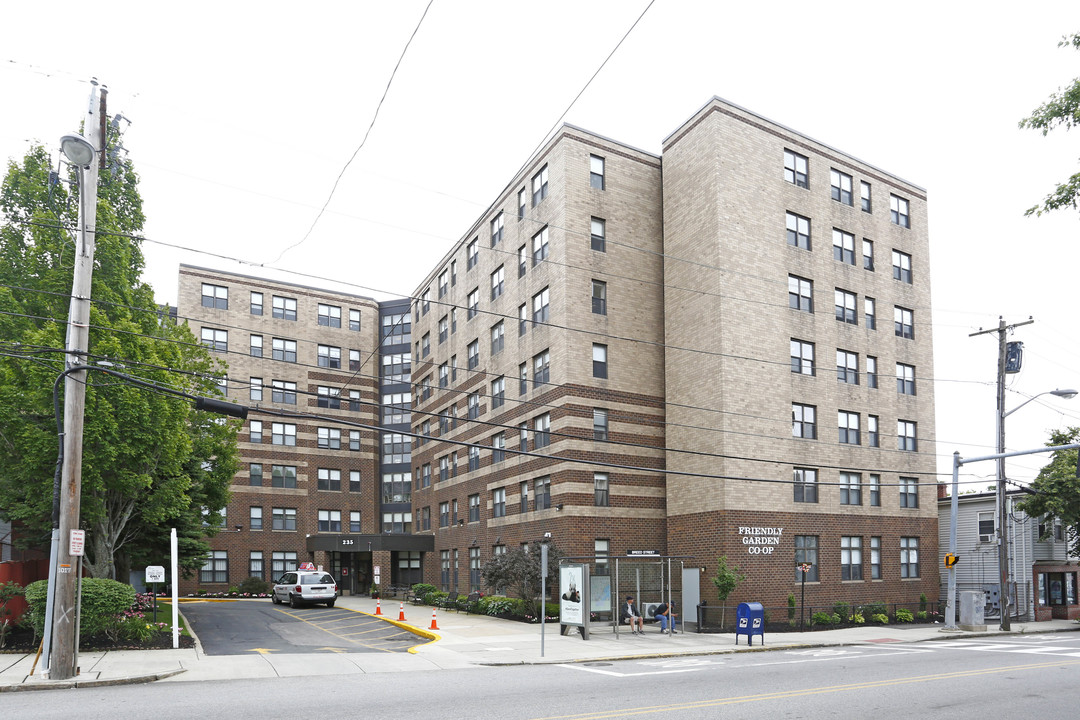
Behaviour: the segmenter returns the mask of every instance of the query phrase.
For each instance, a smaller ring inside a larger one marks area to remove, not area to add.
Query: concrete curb
[[[177,675],[188,671],[184,668],[140,676],[129,676],[105,679],[85,680],[67,680],[51,682],[47,680],[29,681],[25,680],[21,683],[16,685],[0,685],[0,693],[7,692],[15,692],[87,688],[139,684],[145,684]]]

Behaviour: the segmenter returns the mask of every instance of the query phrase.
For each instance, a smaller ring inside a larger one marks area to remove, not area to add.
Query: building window
[[[479,415],[480,397],[478,393],[474,392],[468,395],[467,404],[468,409],[467,412],[468,419],[472,420],[477,419]]]
[[[202,291],[201,303],[203,307],[228,310],[228,288],[224,286],[219,286],[206,283],[202,283]]]
[[[550,312],[550,297],[549,288],[545,288],[532,297],[532,303],[533,309],[532,320],[534,325],[538,323],[545,323],[549,320]]]
[[[849,324],[858,325],[857,320],[856,307],[857,299],[855,294],[838,288],[835,291],[835,314],[838,321],[844,322]]]
[[[358,511],[350,511],[349,516],[349,533],[361,533],[361,513]],[[430,508],[425,508],[427,515],[427,527],[423,529],[430,529]]]
[[[272,509],[272,530],[296,531],[296,522],[297,512],[295,508],[280,508],[276,507]]]
[[[439,387],[442,388],[448,387],[449,383],[449,367],[448,363],[442,363],[439,367]]]
[[[863,580],[862,563],[862,538],[858,536],[841,536],[841,580]]]
[[[469,586],[470,592],[479,592],[481,584],[482,578],[480,549],[476,547],[469,548]]]
[[[293,363],[297,363],[297,344],[295,340],[291,340],[279,338],[272,338],[272,359]]]
[[[318,306],[318,325],[336,328],[341,328],[341,307],[319,303]]]
[[[263,357],[263,339],[261,335],[251,335],[250,338],[249,352],[251,357]]]
[[[830,169],[831,192],[831,196],[833,200],[837,201],[850,206],[853,205],[852,190],[852,177],[835,169]]]
[[[916,578],[920,576],[918,554],[919,538],[915,537],[900,537],[900,560],[901,578]]]
[[[426,315],[430,310],[430,299],[431,291],[430,293],[430,287],[423,291],[421,298],[421,314]]]
[[[441,300],[448,293],[449,289],[449,270],[443,270],[438,277],[438,296]]]
[[[802,374],[811,376],[815,376],[814,357],[814,344],[796,339],[790,339],[790,348],[791,372],[798,374]]]
[[[263,294],[259,292],[250,292],[250,302],[249,306],[251,315],[259,316],[263,315]]]
[[[272,553],[272,567],[271,572],[273,578],[279,578],[283,573],[297,570],[297,554],[295,551],[275,552]]]
[[[865,270],[872,271],[874,270],[874,261],[873,242],[865,238],[862,240],[863,260],[863,267]]]
[[[532,263],[534,266],[545,260],[548,256],[549,250],[549,245],[548,228],[546,227],[532,237]]]
[[[907,284],[912,284],[912,262],[909,254],[893,250],[892,253],[893,278]]]
[[[263,385],[262,378],[252,377],[249,380],[249,399],[253,401],[262,401],[263,397]]]
[[[410,416],[409,412],[411,407],[411,393],[385,393],[382,395],[383,413],[383,424],[404,424],[409,422]]]
[[[272,380],[272,401],[276,403],[296,405],[296,383],[287,381],[276,380]]]
[[[808,468],[801,468],[795,467],[793,473],[794,502],[811,503],[818,503],[817,470]]]
[[[594,279],[592,282],[592,314],[607,315],[607,283]]]
[[[399,534],[408,534],[412,532],[412,512],[384,512],[382,516],[384,533]]]
[[[868,415],[868,447],[880,447],[879,437],[879,417],[875,415]]]
[[[907,395],[915,395],[915,367],[907,364],[897,363],[896,368],[897,393]]]
[[[348,449],[351,451],[358,451],[361,449],[360,434],[360,430],[349,430],[349,444]]]
[[[842,383],[859,385],[858,360],[858,354],[838,349],[836,353],[837,375],[838,381]]]
[[[355,350],[349,349],[349,370],[353,372],[359,371],[362,367],[363,363],[361,358],[361,354],[359,350]]]
[[[979,542],[992,542],[996,535],[996,511],[988,511],[984,512],[978,512],[977,517],[977,530]]]
[[[200,571],[200,575],[199,579],[200,583],[213,583],[224,584],[229,582],[227,552],[222,550],[213,550],[209,552],[206,560]]]
[[[593,343],[592,348],[592,355],[593,359],[592,366],[592,371],[593,377],[600,378],[608,378],[608,358],[606,345]]]
[[[866,361],[866,383],[868,388],[875,389],[878,387],[877,363],[877,358],[872,356],[867,356]]]
[[[337,347],[317,345],[317,363],[319,367],[335,369],[340,369],[341,365],[341,349]]]
[[[794,309],[811,313],[813,312],[813,285],[811,280],[792,275],[789,275],[789,307]]]
[[[480,498],[479,494],[473,494],[468,497],[468,522],[479,522],[480,518]]]
[[[894,306],[894,331],[896,336],[908,339],[913,339],[914,334],[913,329],[913,311],[898,306]]]
[[[221,352],[228,352],[228,331],[203,327],[201,331],[202,344],[212,351]]]
[[[296,425],[289,423],[272,423],[272,444],[276,445],[291,446],[296,446]]]
[[[861,475],[857,473],[842,472],[839,474],[840,482],[840,504],[845,505],[862,505],[861,480]]]
[[[860,418],[859,413],[850,412],[840,410],[838,415],[839,443],[857,445],[861,444],[860,437]]]
[[[792,403],[792,433],[793,437],[808,439],[816,439],[816,410],[815,406],[797,403]]]
[[[528,450],[528,422],[519,424],[519,449],[523,452]]]
[[[599,218],[591,217],[591,237],[590,241],[592,250],[599,252],[606,252],[606,220]]]
[[[336,491],[341,491],[341,475],[340,470],[335,469],[319,468],[317,472],[318,473],[317,490]]]
[[[521,188],[518,193],[518,219],[519,221],[524,219],[526,212],[526,207],[528,198],[528,194],[525,188]]]
[[[539,172],[534,175],[531,181],[532,200],[531,204],[534,207],[547,197],[548,191],[548,170],[547,165],[544,165]]]
[[[536,387],[550,382],[550,354],[549,350],[545,350],[533,357],[533,385]]]
[[[409,439],[405,436],[399,433],[383,433],[382,438],[382,462],[385,464],[400,464],[409,463],[411,458],[410,445]]]
[[[479,469],[480,463],[480,449],[475,446],[470,446],[468,450],[468,471],[474,471]]]
[[[257,444],[262,443],[263,425],[262,421],[253,420],[249,422],[249,442]]]
[[[493,491],[492,504],[493,502],[493,517],[498,518],[506,516],[506,492],[505,488],[499,488]]]
[[[855,266],[854,235],[833,227],[833,253],[834,259],[848,265]]]
[[[785,181],[792,183],[799,187],[808,188],[808,158],[804,156],[789,150],[784,150],[784,177]]]
[[[492,463],[498,463],[505,460],[505,448],[506,446],[505,433],[500,432],[492,437]]]
[[[903,420],[897,420],[898,450],[915,452],[917,451],[916,428],[916,423],[911,421]]]
[[[879,580],[882,578],[881,569],[881,538],[876,536],[870,538],[870,554],[871,580]]]
[[[264,579],[264,560],[262,551],[250,551],[249,556],[249,576],[258,579]]]
[[[467,262],[467,271],[470,270],[478,264],[478,239],[475,238],[469,242],[466,248]]]
[[[350,493],[360,493],[362,490],[362,480],[360,471],[356,470],[350,470],[349,472],[348,489]]]
[[[297,480],[296,466],[280,465],[272,465],[272,487],[287,488],[296,488]]]
[[[520,497],[519,512],[522,513],[528,512],[529,506],[529,502],[528,481],[522,481],[519,485],[519,491]]]
[[[869,477],[869,502],[871,506],[881,506],[881,486],[880,475],[872,474]]]
[[[892,223],[896,224],[902,227],[910,228],[909,209],[909,201],[895,195],[890,195],[890,216]]]
[[[866,327],[868,330],[872,330],[876,329],[876,304],[874,299],[869,297],[864,297],[864,318]]]
[[[534,506],[536,510],[547,509],[551,507],[550,485],[551,481],[549,476],[538,478],[534,481]]]
[[[505,287],[505,275],[504,266],[500,265],[491,275],[491,298],[493,301],[503,294]]]
[[[467,294],[467,315],[466,319],[470,320],[478,314],[478,296],[479,298],[478,288],[475,288]]]
[[[501,407],[505,401],[505,377],[501,376],[492,382],[491,383],[491,402],[492,410]]]
[[[811,249],[810,219],[787,211],[786,217],[787,237],[787,243],[791,246],[810,251]]]
[[[449,513],[449,502],[442,502],[439,506],[439,526],[444,528],[449,526],[449,522],[450,518]]]
[[[899,477],[900,497],[900,508],[916,508],[919,506],[918,499],[918,479],[910,477]]]
[[[249,467],[249,485],[255,487],[261,487],[263,484],[263,468],[261,463],[251,463]]]
[[[427,357],[430,353],[430,333],[426,333],[422,336],[421,343],[421,358]]]
[[[295,321],[297,318],[297,299],[278,296],[272,296],[272,315],[274,318]]]
[[[495,247],[503,239],[504,221],[504,217],[502,212],[499,212],[495,218],[490,222],[491,236],[491,247]]]
[[[808,582],[817,582],[819,578],[818,551],[818,536],[796,535],[794,540],[795,552],[795,580],[799,582],[804,580]],[[807,563],[811,568],[804,574],[799,566]]]
[[[528,366],[526,362],[519,365],[519,395],[522,396],[526,395],[528,390]]]
[[[323,386],[317,386],[317,407],[336,410],[341,409],[340,396],[340,389]]]
[[[502,351],[504,346],[504,322],[500,321],[491,328],[491,354],[495,355]]]
[[[357,332],[361,330],[361,311],[358,309],[350,309],[349,314],[349,330]]]
[[[318,510],[318,532],[341,532],[341,515],[339,510]]]
[[[609,489],[609,477],[607,473],[594,472],[594,505],[598,507],[608,507],[610,504]]]
[[[478,367],[479,363],[479,349],[478,340],[474,340],[467,345],[467,366],[470,371]]]
[[[594,155],[590,155],[590,187],[601,190],[605,190],[605,158]]]
[[[861,209],[865,212],[872,212],[871,191],[871,185],[864,181],[860,181]]]
[[[594,408],[593,413],[593,426],[594,440],[599,441],[607,441],[609,438],[608,413],[605,409]]]
[[[592,575],[605,576],[610,575],[610,565],[607,558],[610,554],[610,541],[606,539],[595,539],[594,544],[595,567]]]
[[[317,447],[324,449],[340,449],[341,441],[341,430],[336,428],[320,427],[317,430]]]
[[[535,418],[533,422],[534,436],[534,448],[537,449],[550,445],[550,426],[551,422],[550,413],[546,413]]]

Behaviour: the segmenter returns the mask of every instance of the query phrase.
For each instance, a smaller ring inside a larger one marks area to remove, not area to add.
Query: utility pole
[[[998,541],[1000,628],[1008,632],[1011,628],[1010,608],[1012,604],[1009,580],[1008,524],[1005,463],[1005,439],[1004,420],[1006,415],[1005,404],[1005,384],[1007,345],[1006,340],[1007,334],[1015,328],[1034,323],[1033,319],[1009,325],[1000,316],[998,327],[971,333],[969,337],[991,333],[998,333],[997,402],[996,427],[997,472],[996,495],[998,526]]]
[[[70,549],[71,531],[79,528],[80,517],[82,449],[85,402],[85,370],[77,370],[66,376],[64,385],[63,454],[59,500],[59,541],[56,546],[56,575],[49,580],[55,586],[53,605],[51,643],[49,650],[49,679],[61,680],[73,677],[78,669],[73,665],[79,640],[75,635],[78,624],[75,594],[78,579]],[[79,168],[79,196],[78,229],[66,343],[66,364],[69,369],[85,364],[88,345],[91,285],[95,246],[97,191],[99,164],[93,157],[88,164]],[[99,100],[97,82],[93,80],[85,123],[86,139],[94,150],[104,158],[104,119],[106,115],[105,88]]]

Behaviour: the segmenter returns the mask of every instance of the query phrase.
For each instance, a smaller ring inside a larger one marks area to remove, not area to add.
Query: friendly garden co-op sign
[[[737,531],[749,555],[771,555],[780,544],[783,536],[783,527],[765,527],[739,526]]]

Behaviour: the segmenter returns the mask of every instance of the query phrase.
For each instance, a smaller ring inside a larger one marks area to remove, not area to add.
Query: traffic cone
[[[398,622],[402,622],[406,621],[404,610],[403,601],[399,608],[399,613]]]
[[[377,598],[377,602],[375,614],[377,616],[382,616],[381,609],[381,603],[380,599]]]
[[[431,623],[429,630],[438,630],[437,622],[436,617],[436,609],[433,607]]]

